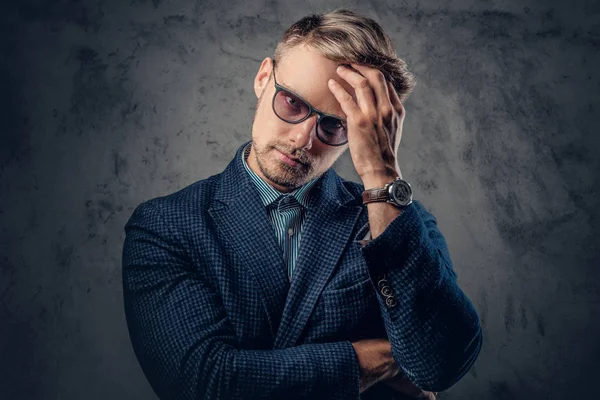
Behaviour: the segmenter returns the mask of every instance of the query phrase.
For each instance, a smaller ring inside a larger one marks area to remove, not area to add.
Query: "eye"
[[[292,109],[299,110],[303,108],[304,107],[304,103],[295,96],[287,92],[283,92],[284,97],[286,104],[292,108]]]
[[[296,106],[298,102],[295,98],[294,98],[290,96],[286,96],[286,101],[287,99],[288,104],[294,107],[298,107]]]
[[[337,118],[327,117],[325,117],[321,122],[321,126],[326,130],[331,131],[338,132],[346,129],[345,122]]]

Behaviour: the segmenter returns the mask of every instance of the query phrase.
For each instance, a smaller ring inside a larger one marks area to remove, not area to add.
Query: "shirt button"
[[[294,232],[292,228],[288,228],[288,232],[287,230],[289,236],[292,236]]]

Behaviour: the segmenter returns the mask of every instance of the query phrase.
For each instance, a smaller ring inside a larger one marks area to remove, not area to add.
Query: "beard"
[[[294,189],[307,183],[311,180],[317,177],[314,173],[314,166],[307,154],[302,150],[298,150],[275,142],[263,144],[254,139],[254,131],[251,144],[255,156],[255,160],[263,176],[272,182],[282,187],[290,189]],[[275,149],[288,154],[298,159],[302,164],[299,166],[291,166],[279,159],[279,155],[276,153]],[[263,90],[258,99],[252,125],[253,126],[259,112],[261,101],[266,90]]]
[[[255,161],[263,175],[272,182],[282,187],[293,189],[302,186],[314,178],[314,169],[312,164],[306,163],[306,156],[304,153],[295,155],[293,149],[288,149],[284,146],[273,144],[260,145],[253,139],[251,144],[255,157]],[[297,157],[304,163],[299,166],[291,166],[280,160],[275,150],[277,149]]]

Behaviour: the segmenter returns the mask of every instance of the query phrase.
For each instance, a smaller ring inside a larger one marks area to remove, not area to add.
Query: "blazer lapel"
[[[278,244],[266,211],[255,186],[244,167],[241,158],[241,153],[247,142],[237,150],[235,157],[221,174],[216,189],[214,200],[208,211],[213,220],[215,225],[242,261],[244,267],[249,269],[262,296],[262,300],[269,323],[271,334],[275,338],[283,311],[290,285],[288,279],[281,249]]]
[[[294,346],[299,338],[306,324],[314,306],[349,240],[355,224],[363,208],[361,202],[357,202],[356,198],[345,187],[340,178],[331,167],[313,189],[311,199],[303,226],[299,250],[281,322],[275,338],[274,348],[284,348]]]

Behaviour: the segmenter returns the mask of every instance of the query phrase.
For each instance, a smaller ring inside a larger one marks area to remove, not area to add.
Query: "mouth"
[[[289,165],[294,166],[304,166],[305,164],[297,159],[286,153],[276,149],[277,151],[280,155],[280,159]]]

